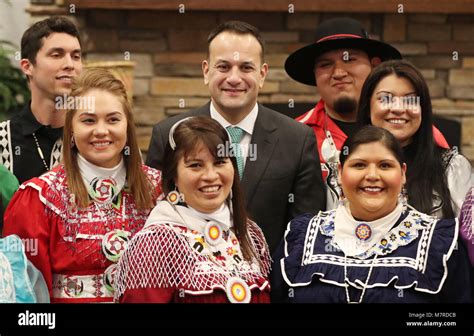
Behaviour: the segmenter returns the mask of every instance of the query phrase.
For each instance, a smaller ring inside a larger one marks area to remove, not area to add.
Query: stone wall
[[[128,58],[136,63],[134,83],[134,109],[141,147],[146,152],[149,142],[152,125],[167,117],[204,104],[208,99],[208,91],[203,82],[200,63],[206,55],[206,37],[216,24],[231,19],[246,21],[260,28],[267,43],[266,61],[270,67],[269,75],[258,100],[263,103],[288,103],[291,98],[296,103],[315,103],[319,97],[315,88],[294,82],[286,74],[282,66],[288,54],[300,47],[313,41],[314,29],[319,22],[330,17],[345,15],[353,17],[363,22],[373,37],[389,42],[398,48],[404,56],[421,69],[429,85],[436,114],[462,122],[462,140],[461,152],[474,163],[474,16],[470,14],[366,14],[332,13],[226,12],[204,11],[187,12],[150,10],[77,10],[74,14],[67,13],[76,20],[84,36],[84,48],[87,60],[123,60]],[[66,6],[59,0],[54,4],[31,5],[30,12],[34,20],[55,13],[66,13]]]

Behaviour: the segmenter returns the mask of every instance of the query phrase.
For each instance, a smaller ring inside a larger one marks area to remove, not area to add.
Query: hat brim
[[[382,61],[393,59],[401,59],[402,57],[399,51],[390,45],[376,40],[351,38],[346,39],[339,39],[329,40],[309,45],[299,49],[290,55],[285,62],[285,69],[288,75],[293,79],[301,83],[313,86],[316,86],[314,71],[315,59],[327,51],[339,49],[357,49],[365,51],[371,57],[380,57]]]

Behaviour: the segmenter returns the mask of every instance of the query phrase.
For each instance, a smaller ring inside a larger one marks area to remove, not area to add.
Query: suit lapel
[[[194,116],[206,116],[210,117],[210,100],[208,103],[200,107],[195,109],[192,114]]]
[[[277,129],[271,117],[271,111],[259,104],[259,109],[251,141],[251,145],[256,147],[256,161],[250,161],[250,157],[248,157],[246,163],[242,180],[241,182],[244,188],[247,205],[251,202],[252,198],[266,168],[272,156],[275,147],[278,141],[277,136]]]
[[[208,103],[204,105],[190,111],[188,111],[176,117],[172,117],[174,118],[174,122],[173,123],[168,125],[168,127],[165,132],[161,132],[162,141],[164,148],[168,142],[169,134],[171,127],[178,121],[188,117],[195,116],[206,116],[210,117],[210,100]]]

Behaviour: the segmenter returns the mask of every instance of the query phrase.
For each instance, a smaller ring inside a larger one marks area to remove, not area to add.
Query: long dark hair
[[[454,218],[454,212],[451,205],[451,199],[444,168],[442,164],[441,149],[435,145],[432,128],[433,122],[431,100],[428,87],[421,73],[410,62],[403,60],[392,60],[381,63],[373,70],[364,83],[361,93],[357,121],[359,126],[371,125],[371,114],[370,105],[372,96],[378,83],[386,77],[393,74],[400,78],[404,78],[411,82],[419,98],[422,115],[420,127],[413,136],[410,147],[414,149],[413,155],[407,156],[407,191],[409,204],[421,212],[430,214],[433,210],[433,195],[438,194],[442,201],[442,212],[444,218]]]
[[[179,124],[174,131],[173,135],[173,139],[176,145],[176,150],[172,149],[169,142],[167,143],[164,156],[162,171],[162,187],[165,194],[175,189],[175,181],[177,177],[177,169],[179,160],[189,154],[196,150],[198,145],[203,144],[215,158],[222,158],[222,154],[228,154],[231,152],[218,150],[224,148],[228,148],[230,141],[227,131],[216,121],[209,117],[197,116],[188,119]],[[236,159],[234,156],[224,156],[230,159],[234,168],[234,175],[232,189],[232,207],[234,231],[239,241],[244,258],[248,261],[252,261],[253,256],[258,262],[259,260],[256,253],[251,246],[250,238],[248,233],[247,222],[248,217],[245,205],[243,193],[240,184]]]

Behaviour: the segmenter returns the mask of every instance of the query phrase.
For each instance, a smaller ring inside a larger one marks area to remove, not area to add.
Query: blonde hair
[[[152,182],[148,178],[142,169],[142,161],[136,135],[131,107],[127,99],[127,94],[123,83],[112,75],[109,71],[99,68],[91,68],[83,71],[81,75],[74,81],[70,96],[73,97],[84,96],[88,90],[97,89],[106,91],[117,97],[122,104],[127,121],[127,137],[128,155],[124,155],[124,159],[127,175],[127,180],[136,204],[138,208],[143,209],[152,208],[156,192]],[[63,146],[62,155],[68,186],[70,193],[74,195],[76,204],[83,209],[89,205],[89,196],[85,185],[81,176],[77,161],[77,155],[78,151],[76,146],[72,148],[72,120],[76,112],[75,107],[66,112],[63,140]]]

